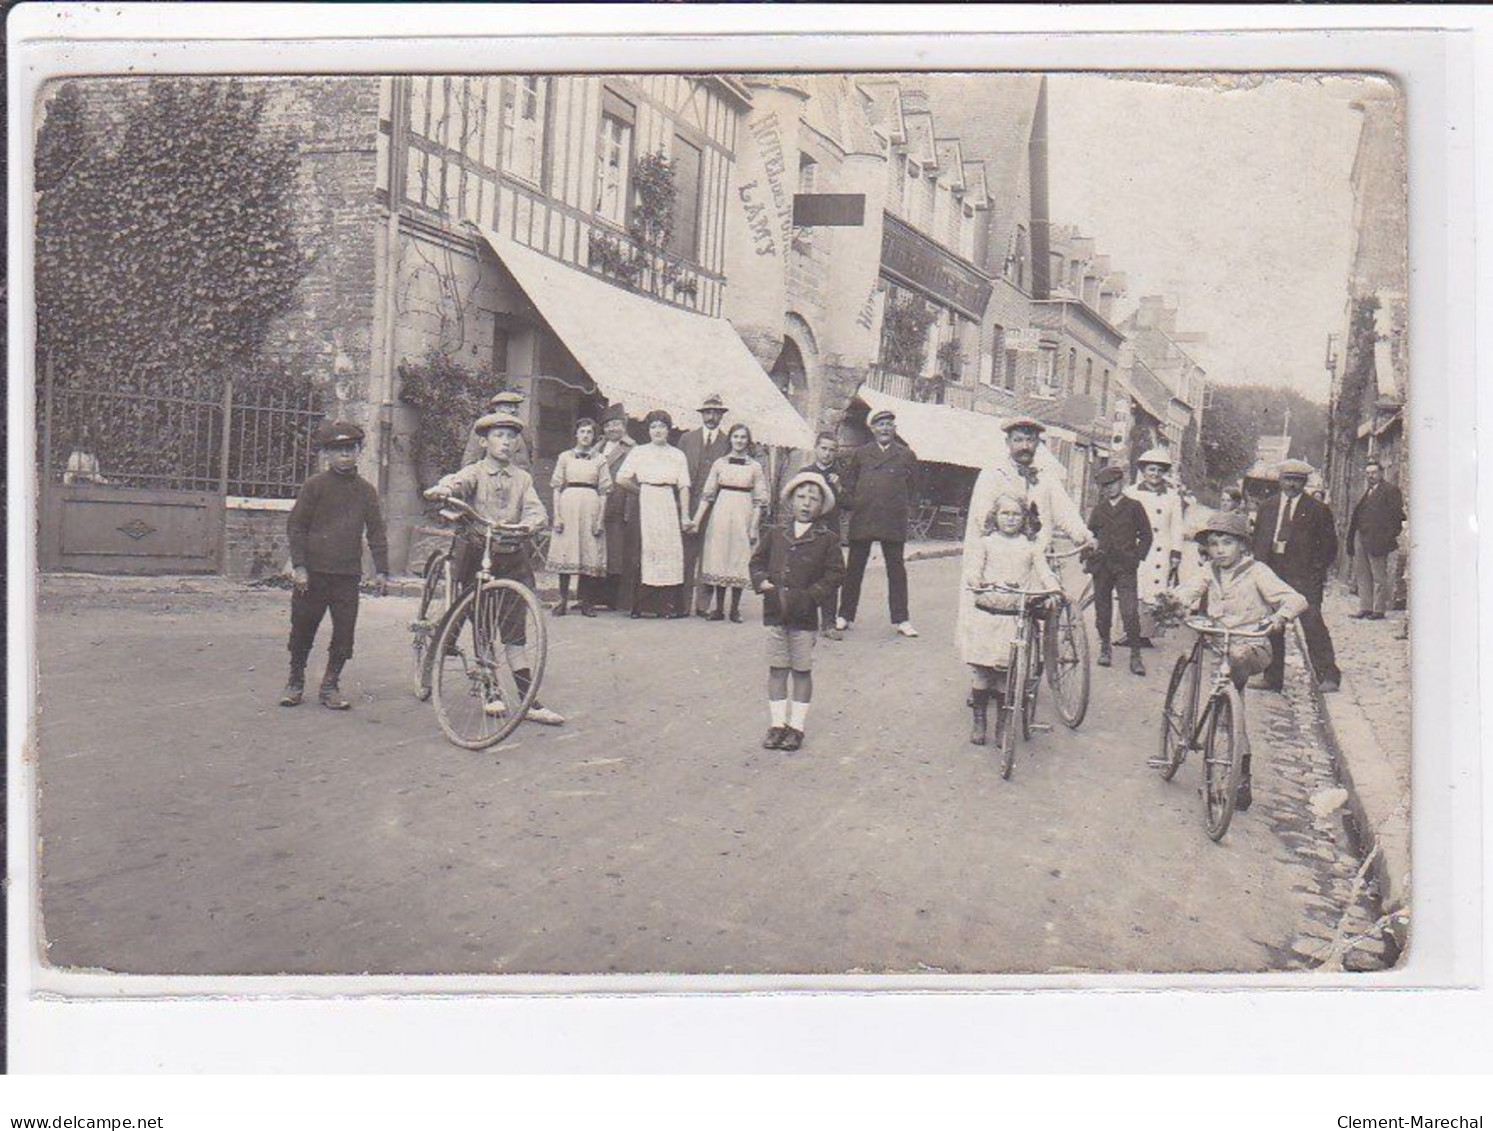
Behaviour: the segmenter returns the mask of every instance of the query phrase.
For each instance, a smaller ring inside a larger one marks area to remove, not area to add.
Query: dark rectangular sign
[[[991,280],[923,235],[892,216],[887,214],[884,225],[881,264],[884,272],[910,284],[976,320],[981,319],[992,290]]]
[[[793,224],[798,227],[864,226],[865,194],[798,193],[794,195]]]

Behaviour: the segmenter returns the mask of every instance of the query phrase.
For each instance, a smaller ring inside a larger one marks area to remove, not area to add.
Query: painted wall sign
[[[981,319],[992,290],[992,282],[972,267],[953,257],[939,246],[889,213],[884,219],[881,261],[883,271],[900,281],[919,289],[976,320]]]

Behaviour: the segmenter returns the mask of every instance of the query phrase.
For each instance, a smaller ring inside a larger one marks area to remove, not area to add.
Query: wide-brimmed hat
[[[1162,465],[1169,468],[1173,465],[1173,461],[1168,451],[1160,447],[1153,447],[1141,455],[1137,461],[1137,466],[1143,466],[1147,464],[1153,464]]]
[[[1020,415],[1009,419],[1001,425],[1002,430],[1008,434],[1016,430],[1021,429],[1032,431],[1040,435],[1046,431],[1047,427],[1043,422],[1029,415]]]
[[[867,425],[873,425],[882,419],[896,420],[896,414],[891,409],[883,408],[870,413],[867,419]]]
[[[343,421],[323,421],[316,427],[313,441],[322,448],[349,446],[363,443],[365,436],[363,428],[354,423]]]
[[[606,407],[597,419],[598,424],[603,426],[611,420],[619,420],[626,421],[627,415],[624,404],[617,402]]]
[[[719,394],[713,393],[704,398],[697,410],[702,413],[711,410],[723,412],[727,412],[728,408],[722,397]]]
[[[793,494],[797,487],[805,483],[811,483],[819,487],[822,493],[823,499],[819,512],[822,515],[835,507],[835,495],[828,482],[820,473],[806,469],[792,476],[784,487],[781,497],[784,503],[790,502]]]
[[[1281,477],[1292,476],[1298,476],[1304,478],[1309,478],[1315,469],[1306,461],[1292,458],[1282,461],[1278,467],[1278,473]]]
[[[1095,475],[1096,482],[1102,486],[1121,480],[1125,477],[1125,472],[1122,467],[1115,465],[1110,465],[1099,469]]]
[[[479,435],[485,436],[491,430],[498,427],[508,427],[521,434],[524,430],[524,424],[520,418],[510,413],[504,412],[492,412],[478,419],[473,430]]]
[[[1194,537],[1197,542],[1205,542],[1208,534],[1214,532],[1232,535],[1241,539],[1248,543],[1251,537],[1251,531],[1248,519],[1242,513],[1215,511],[1210,517],[1198,530]]]

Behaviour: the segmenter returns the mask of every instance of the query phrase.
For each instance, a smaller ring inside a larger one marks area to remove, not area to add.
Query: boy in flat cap
[[[306,664],[323,616],[330,610],[333,625],[326,669],[318,692],[321,705],[344,711],[352,705],[339,691],[340,672],[353,653],[362,566],[362,545],[365,535],[374,560],[380,595],[387,590],[388,554],[386,530],[375,487],[357,474],[357,459],[365,434],[357,424],[323,421],[314,438],[328,456],[329,469],[308,478],[287,520],[294,585],[291,608],[290,673],[280,704],[289,708],[302,703]]]
[[[1137,593],[1137,569],[1151,548],[1153,533],[1150,518],[1141,504],[1124,493],[1124,469],[1112,465],[1099,470],[1096,476],[1102,496],[1093,509],[1088,524],[1096,540],[1096,548],[1086,561],[1086,568],[1093,576],[1096,627],[1100,643],[1098,665],[1108,667],[1112,662],[1110,641],[1114,600],[1118,594],[1121,615],[1127,638],[1131,642],[1130,669],[1133,674],[1144,675],[1145,671],[1138,645],[1141,638]]]
[[[518,390],[504,390],[490,397],[488,413],[502,413],[518,416],[526,395]],[[484,436],[474,427],[468,437],[460,464],[465,467],[484,458],[487,452]],[[531,467],[530,453],[525,439],[521,434],[514,444],[510,461],[515,466],[527,470]]]

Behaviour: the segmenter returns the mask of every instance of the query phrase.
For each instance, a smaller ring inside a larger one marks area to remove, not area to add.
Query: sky
[[[1078,225],[1127,277],[1127,293],[1116,309],[1116,322],[1129,314],[1142,295],[1167,294],[1179,306],[1178,329],[1208,334],[1208,345],[1194,351],[1214,382],[1284,385],[1325,404],[1331,379],[1324,366],[1327,334],[1342,331],[1351,245],[1352,192],[1349,180],[1361,118],[1348,105],[1365,90],[1359,79],[1271,76],[1254,88],[1223,91],[1093,75],[1054,74],[1048,78],[1049,210],[1052,221]]]

